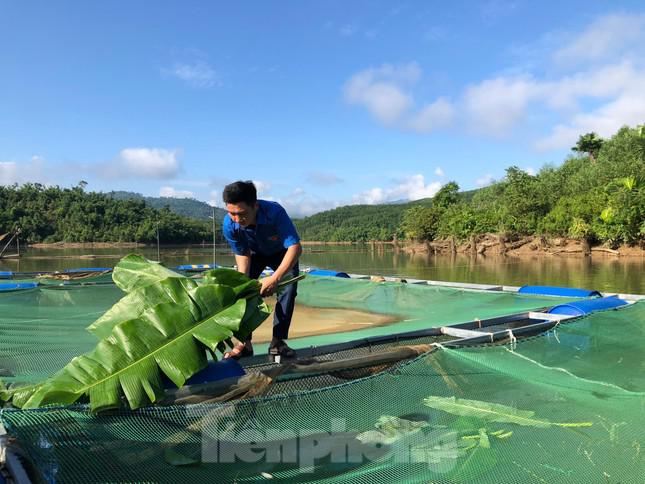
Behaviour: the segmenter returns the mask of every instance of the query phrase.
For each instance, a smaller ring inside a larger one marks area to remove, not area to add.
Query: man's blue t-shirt
[[[254,227],[243,227],[232,221],[228,214],[224,217],[223,226],[223,233],[233,252],[237,255],[247,255],[251,253],[266,255],[274,255],[299,242],[299,237],[293,224],[283,207],[279,203],[263,200],[258,200],[259,206]]]

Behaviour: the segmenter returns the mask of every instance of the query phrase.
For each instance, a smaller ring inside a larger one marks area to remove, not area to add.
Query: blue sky
[[[534,174],[546,163],[560,164],[579,135],[592,130],[608,137],[624,124],[633,126],[645,122],[645,4],[641,1],[532,1],[425,1],[117,2],[0,2],[0,184],[35,182],[69,187],[86,180],[88,191],[132,190],[151,196],[188,196],[220,205],[223,184],[238,179],[256,180],[261,197],[282,202],[292,215],[300,216],[351,203],[379,203],[432,196],[443,184],[453,180],[466,190],[503,178],[505,168],[514,164]]]

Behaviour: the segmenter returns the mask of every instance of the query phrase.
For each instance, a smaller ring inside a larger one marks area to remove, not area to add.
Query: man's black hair
[[[238,204],[242,202],[246,203],[248,205],[254,205],[257,201],[257,191],[255,186],[252,181],[248,180],[249,181],[237,181],[230,184],[226,185],[223,191],[223,200],[225,204]]]

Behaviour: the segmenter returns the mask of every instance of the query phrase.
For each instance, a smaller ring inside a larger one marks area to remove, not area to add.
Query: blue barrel
[[[629,304],[625,301],[620,299],[616,296],[611,296],[609,297],[605,297],[573,302],[556,306],[550,309],[547,313],[555,314],[577,316],[581,316],[592,312],[611,309]]]
[[[29,289],[33,289],[38,287],[38,282],[21,282],[17,283],[4,283],[0,284],[0,292],[8,292],[24,290]]]
[[[90,267],[86,268],[81,268],[67,269],[62,272],[68,273],[89,272],[100,272],[111,271],[112,269],[113,268],[105,267]]]
[[[185,271],[198,271],[210,269],[214,269],[220,267],[219,265],[213,264],[186,264],[184,265],[180,265],[175,267],[176,270]]]
[[[194,375],[186,381],[186,385],[201,384],[207,383],[228,378],[241,376],[245,375],[245,371],[238,361],[231,358],[215,361],[210,361],[206,368],[205,368]],[[164,383],[164,388],[173,388],[176,386],[164,375],[162,379]]]
[[[344,278],[350,278],[350,277],[347,273],[343,272],[339,272],[331,270],[315,269],[316,270],[312,270],[307,274],[311,275],[318,276],[339,277]]]
[[[11,271],[0,271],[0,279],[11,279],[13,276],[13,272]]]
[[[529,294],[544,295],[570,297],[599,297],[603,295],[599,292],[594,290],[551,286],[533,286],[527,285],[521,287],[518,291],[518,293]]]

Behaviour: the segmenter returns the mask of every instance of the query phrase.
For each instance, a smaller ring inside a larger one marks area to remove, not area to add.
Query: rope
[[[511,329],[510,328],[506,330],[509,335],[510,343],[510,347],[511,351],[514,351],[516,349],[517,339],[514,335]]]

